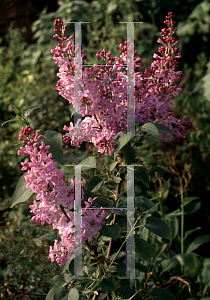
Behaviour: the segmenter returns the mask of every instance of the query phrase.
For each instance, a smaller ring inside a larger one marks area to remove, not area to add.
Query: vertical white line
[[[77,241],[78,245],[79,245],[76,250],[76,246],[74,242],[74,252],[75,256],[74,263],[74,276],[78,278],[79,276],[83,279],[91,279],[88,277],[83,277],[82,274],[82,268],[83,270],[82,263],[82,218],[81,197],[81,167],[84,166],[90,166],[88,165],[75,165],[77,166],[71,165],[75,167],[75,192],[74,213],[74,226],[75,224],[74,241],[78,240]],[[79,219],[80,216],[80,223],[79,223],[75,221]],[[78,183],[76,186],[76,182]]]
[[[143,279],[143,277],[135,277],[135,250],[134,233],[134,229],[132,229],[134,225],[134,212],[135,214],[134,199],[135,195],[134,188],[135,184],[134,179],[134,167],[140,165],[127,165],[127,221],[126,219],[127,225],[127,236],[131,231],[131,233],[127,239],[126,242],[127,263],[126,268],[126,276],[124,277],[118,277],[118,279]]]
[[[81,106],[82,91],[81,87],[82,81],[82,67],[81,46],[82,42],[81,33],[81,26],[82,26],[81,22],[75,22],[74,27],[75,25],[75,57],[74,61],[75,71],[74,77],[75,76],[74,100],[74,107],[75,111],[74,118],[74,135],[79,136],[83,135],[82,134],[82,128],[81,123],[77,124],[77,122],[81,122],[82,120],[82,104]],[[75,127],[76,129],[76,134],[75,131]]]
[[[127,44],[127,135],[130,131],[134,136],[135,132],[135,124],[134,120],[135,116],[135,112],[134,91],[134,42],[134,22],[128,22],[127,25],[127,41],[129,41]]]
[[[131,232],[130,236],[128,237],[126,242],[127,260],[127,276],[130,280],[135,278],[135,253],[134,232],[133,225],[134,227],[134,214],[135,210],[134,205],[134,166],[132,165],[127,165],[127,234]]]

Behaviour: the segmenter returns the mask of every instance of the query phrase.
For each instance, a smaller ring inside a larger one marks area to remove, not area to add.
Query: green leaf
[[[61,275],[65,274],[64,275],[64,277],[67,273],[64,272],[67,270],[69,270],[69,266],[72,260],[74,260],[75,256],[75,254],[73,254],[66,263],[62,266],[62,270],[60,270]],[[73,272],[72,274],[74,274],[74,269]]]
[[[176,210],[175,210],[172,212],[165,215],[165,219],[168,220],[166,219],[172,218],[176,216],[180,216],[188,213],[185,212],[185,213],[180,212],[180,208]]]
[[[177,235],[179,230],[179,223],[177,217],[175,217],[167,220],[167,224],[169,227],[170,231],[170,235],[171,239],[169,240],[173,240]]]
[[[58,270],[61,274],[62,276],[62,272],[64,267],[63,265],[61,266],[60,267],[56,261],[52,264],[58,269]]]
[[[111,238],[116,241],[120,234],[121,230],[119,225],[115,224],[111,225],[105,225],[102,230],[103,235]]]
[[[16,118],[8,120],[3,123],[2,123],[1,127],[5,126],[3,125],[10,122],[15,122],[13,121],[19,120],[19,117],[16,117]]]
[[[208,235],[204,234],[196,238],[195,239],[189,246],[186,252],[186,253],[190,253],[194,251],[196,249],[203,244],[207,242],[210,242],[210,235]]]
[[[117,145],[114,150],[114,160],[115,160],[118,153],[120,149],[121,149],[129,142],[132,137],[132,134],[130,133],[126,134],[125,132],[118,132],[115,137],[114,140],[116,139],[115,143],[117,144]]]
[[[137,237],[135,237],[135,249],[138,253],[144,257],[155,257],[156,255],[153,249],[149,243],[144,240]]]
[[[145,227],[150,231],[155,234],[159,236],[170,240],[171,236],[170,234],[170,230],[167,224],[160,219],[156,217],[152,216],[146,219],[146,223]]]
[[[68,300],[68,295],[69,291],[65,288],[59,286],[55,286],[57,287],[57,289],[54,295],[54,300]]]
[[[85,154],[81,156],[82,155],[64,155],[64,157],[63,158],[59,156],[55,155],[53,157],[54,160],[63,165],[64,164],[80,161],[84,160],[85,158],[85,156],[86,152]]]
[[[63,143],[62,136],[59,132],[48,130],[43,134],[42,139],[38,141],[38,142],[40,146],[42,141],[43,143],[44,141],[45,145],[50,145],[50,149],[48,151],[54,155],[58,156],[63,157]]]
[[[88,183],[88,190],[92,191],[90,192],[94,192],[98,190],[99,190],[103,183],[103,179],[98,176],[94,176],[91,178],[90,179]]]
[[[163,185],[162,187],[162,191],[161,200],[164,201],[168,198],[170,186],[170,179],[171,181],[170,177]]]
[[[116,255],[117,252],[116,252],[109,256],[110,261],[112,262],[114,260],[115,261],[119,260],[123,258],[123,260],[125,260],[126,254],[126,252],[122,251],[120,251],[117,256]],[[107,241],[107,242],[110,240],[105,240],[105,238],[103,235],[103,241]],[[115,259],[115,255],[116,257]]]
[[[135,263],[135,268],[140,271],[145,273],[146,275],[148,273],[149,267],[146,266],[142,264],[137,261]]]
[[[183,199],[184,201],[184,206],[185,206],[195,200],[200,199],[199,197],[187,197]]]
[[[53,232],[45,234],[38,238],[39,239],[54,240],[58,237],[57,234],[58,233]]]
[[[149,214],[153,213],[158,210],[157,209],[159,204],[160,203],[155,203],[151,201],[147,198],[143,196],[138,196],[140,197],[135,197],[135,208],[137,208],[138,207],[142,213]]]
[[[91,206],[92,207],[101,207],[99,208],[104,207],[109,208],[110,206],[110,205],[107,199],[101,197],[97,197],[93,202]]]
[[[27,189],[26,186],[27,184],[25,180],[25,176],[29,173],[25,172],[20,178],[18,182],[12,199],[12,203],[10,207],[11,208],[17,204],[20,203],[24,202],[34,193],[32,189]]]
[[[51,279],[49,280],[51,283],[52,284],[55,286],[61,285],[65,284],[65,279],[63,275],[56,275]]]
[[[101,280],[98,280],[94,286],[94,290],[96,290],[97,291],[102,289],[100,288],[102,288],[100,284],[101,282]]]
[[[44,300],[54,300],[54,296],[56,291],[57,291],[57,286],[53,286],[48,293],[46,299]]]
[[[200,229],[202,229],[202,227],[198,227],[196,228],[185,232],[185,238],[187,238],[187,236],[188,236],[194,232]]]
[[[132,148],[129,141],[129,144],[126,144],[122,149],[121,147],[120,153],[124,154],[123,155],[123,159],[124,165],[128,165],[135,164],[139,161],[136,159],[137,153],[137,148],[133,147]]]
[[[114,170],[118,163],[118,161],[113,162],[110,166],[110,173]]]
[[[186,272],[192,273],[196,273],[200,267],[201,265],[200,261],[194,253],[186,253],[184,254],[179,254],[175,256],[175,257],[181,265],[185,267]]]
[[[112,281],[110,279],[106,278],[102,280],[100,284],[102,289],[102,291],[107,292],[107,293],[114,292],[114,285]]]
[[[201,282],[207,284],[210,282],[210,260],[209,258],[205,258],[203,262],[203,267],[201,271]]]
[[[33,264],[32,260],[29,258],[21,258],[23,259],[19,259],[19,260],[15,262],[18,264],[22,266],[29,266]]]
[[[136,181],[140,181],[141,182],[148,187],[149,187],[149,176],[147,171],[142,167],[140,167],[136,166],[135,169],[135,177]]]
[[[85,159],[80,163],[77,165],[83,165],[81,168],[82,171],[93,168],[96,168],[96,161],[95,157],[91,157],[93,156],[89,157]]]
[[[112,178],[115,183],[120,183],[118,182],[122,181],[122,177],[121,179],[119,176],[115,176]]]
[[[24,111],[23,114],[24,117],[28,117],[32,112],[38,108],[40,107],[35,107]]]
[[[15,105],[11,105],[12,110],[13,109],[17,116],[21,116],[22,114],[22,113]]]
[[[185,211],[186,211],[187,216],[188,216],[194,213],[200,209],[201,207],[201,201],[197,202],[193,204],[190,204],[189,207],[187,207]]]
[[[157,259],[158,258],[162,255],[163,251],[165,254],[165,249],[167,248],[168,244],[166,244],[168,243],[164,244],[158,249],[158,253],[156,257],[156,261]]]
[[[73,289],[70,289],[68,296],[68,300],[78,300],[79,298],[79,293],[77,289],[75,288],[71,288]]]
[[[118,290],[117,288],[117,292],[119,292],[123,298],[127,299],[133,296],[134,294],[133,290],[128,286],[121,286]]]
[[[153,300],[177,300],[177,298],[167,289],[158,288],[154,288],[153,290],[152,288],[152,296]]]
[[[120,278],[121,277],[122,277],[126,275],[126,264],[122,262],[123,263],[118,263],[116,267],[117,267],[117,272]]]
[[[169,270],[174,267],[178,264],[178,262],[175,258],[171,258],[173,259],[170,259],[168,263],[166,265],[162,271],[162,273],[161,274]],[[165,261],[166,260],[162,261],[165,262]]]
[[[164,125],[163,124],[153,123],[156,127],[159,133],[172,134],[176,134],[176,133]]]
[[[142,127],[141,125],[141,130],[153,135],[157,136],[155,137],[159,137],[159,135],[158,130],[155,123],[149,122],[147,123],[145,123]]]

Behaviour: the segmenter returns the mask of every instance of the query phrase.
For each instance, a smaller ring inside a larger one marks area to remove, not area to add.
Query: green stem
[[[103,277],[104,279],[104,277],[108,278],[108,276],[104,267],[100,259],[100,264],[104,274]]]
[[[182,179],[179,174],[180,184],[180,189],[181,205],[181,213],[182,211],[181,220],[181,254],[184,254],[184,202],[183,191],[184,193]],[[183,266],[181,266],[181,274],[183,274]]]
[[[158,196],[160,207],[162,219],[164,222],[164,216],[163,207],[161,199],[162,195],[162,192],[160,192],[160,194]],[[158,190],[157,187],[156,183],[154,183],[156,190],[157,191]]]
[[[180,188],[181,204],[181,213],[182,211],[181,220],[181,254],[184,254],[184,204],[183,189],[182,178],[180,178]]]
[[[164,222],[164,217],[163,206],[162,205],[161,198],[159,198],[160,207],[162,219]]]
[[[126,240],[126,239],[125,239],[121,246],[116,254],[114,258],[110,264],[109,267],[112,265],[115,259],[123,246],[125,244]],[[129,236],[133,230],[134,228],[135,230],[135,225],[134,225],[131,230],[127,237],[128,239]],[[142,216],[139,216],[136,221],[136,224],[137,222],[140,218]],[[144,224],[142,225],[140,226],[142,226],[146,225]],[[140,227],[139,225],[138,227]]]

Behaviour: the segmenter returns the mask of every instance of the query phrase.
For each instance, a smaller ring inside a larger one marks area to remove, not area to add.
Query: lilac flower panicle
[[[65,125],[64,130],[69,132],[64,135],[63,139],[65,143],[71,140],[71,146],[80,146],[83,141],[92,142],[98,149],[101,154],[107,153],[112,156],[115,145],[114,140],[115,135],[120,131],[127,132],[127,122],[126,118],[127,102],[126,98],[127,86],[127,71],[120,71],[124,64],[129,64],[127,52],[130,51],[130,56],[139,51],[133,51],[135,45],[131,44],[127,50],[128,40],[118,46],[122,51],[120,58],[116,57],[111,57],[111,52],[107,52],[104,48],[101,53],[97,53],[96,56],[107,61],[107,65],[103,67],[99,66],[94,71],[93,67],[83,69],[82,78],[82,116],[90,115],[93,117],[86,117],[82,122],[83,135],[89,136],[71,136],[75,133],[77,124],[70,123],[69,127]],[[188,121],[184,118],[180,120],[172,116],[173,106],[172,108],[173,100],[182,90],[182,86],[178,83],[181,81],[181,71],[176,71],[178,64],[178,60],[181,56],[176,45],[178,43],[173,36],[177,29],[173,20],[173,14],[169,12],[164,23],[168,27],[161,30],[162,39],[156,41],[162,45],[158,50],[159,54],[154,54],[154,60],[150,67],[143,72],[135,72],[135,119],[142,125],[148,122],[152,122],[162,124],[174,131],[179,137],[185,137],[187,131],[189,134],[193,126],[192,122]],[[74,46],[70,40],[74,38],[71,36],[66,43],[58,44],[55,49],[50,50],[54,55],[55,62],[59,67],[57,87],[59,94],[69,101],[74,106],[74,90],[76,77],[74,79]],[[57,28],[59,33],[59,39],[66,38],[64,29],[57,19],[56,24],[60,24]],[[140,66],[141,57],[134,57],[134,67]],[[172,139],[173,134],[160,134],[166,141]],[[113,76],[113,70],[119,70]],[[84,51],[82,51],[82,59],[84,56]],[[114,66],[109,65],[115,62]],[[142,133],[138,131],[135,133]]]
[[[41,222],[42,226],[46,223],[51,224],[54,230],[57,229],[58,233],[61,237],[61,241],[56,240],[53,248],[51,245],[49,256],[52,262],[56,261],[59,265],[63,265],[74,253],[74,246],[76,249],[84,244],[87,239],[92,240],[93,237],[97,237],[98,233],[102,228],[105,223],[105,219],[107,214],[104,210],[86,210],[96,198],[93,199],[89,198],[85,208],[83,212],[82,223],[82,245],[78,241],[74,236],[75,229],[73,228],[75,224],[81,224],[81,215],[76,215],[76,222],[74,222],[74,212],[70,210],[74,209],[74,202],[75,198],[74,194],[75,186],[79,184],[79,179],[71,180],[70,186],[66,186],[63,179],[64,175],[64,172],[57,168],[57,163],[53,161],[52,154],[47,152],[50,146],[46,146],[44,142],[42,142],[40,147],[37,141],[43,137],[33,132],[28,125],[26,128],[22,128],[19,140],[23,141],[26,146],[20,148],[17,155],[24,155],[26,154],[30,156],[30,162],[22,162],[22,170],[27,170],[28,174],[24,177],[27,183],[26,188],[31,189],[37,194],[33,204],[29,206],[34,215],[31,220],[35,222]],[[84,200],[84,192],[81,188],[81,196]],[[66,211],[64,215],[63,209]]]

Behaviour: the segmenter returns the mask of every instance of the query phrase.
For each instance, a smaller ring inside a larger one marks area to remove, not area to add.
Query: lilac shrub
[[[50,257],[52,262],[56,261],[60,265],[64,265],[74,253],[74,248],[82,247],[74,237],[74,191],[79,182],[71,180],[70,186],[66,185],[63,178],[65,174],[57,167],[57,163],[53,159],[53,154],[47,152],[50,146],[42,142],[40,147],[38,141],[43,137],[28,127],[22,129],[19,138],[25,146],[20,148],[18,155],[30,155],[30,162],[22,162],[22,170],[28,170],[25,179],[27,183],[26,188],[37,194],[34,203],[30,207],[33,214],[32,221],[51,224],[58,232],[61,237],[61,241],[55,240],[54,248],[50,247]],[[120,57],[111,57],[111,52],[102,51],[96,55],[110,64],[95,70],[91,67],[84,69],[82,76],[82,116],[86,118],[82,122],[83,135],[88,133],[89,137],[79,136],[72,136],[75,128],[72,122],[69,127],[64,126],[64,130],[69,132],[63,136],[64,143],[70,140],[72,146],[80,146],[83,141],[87,141],[93,143],[101,154],[107,153],[112,157],[115,146],[114,139],[119,130],[126,132],[127,123],[126,118],[127,103],[126,96],[127,72],[122,70],[127,60],[127,50],[137,54],[137,50],[133,51],[134,44],[127,48],[129,41],[125,41],[124,45],[120,44],[119,48],[123,51]],[[161,32],[163,39],[158,39],[158,43],[162,45],[159,49],[160,55],[154,54],[154,61],[149,68],[142,72],[135,73],[135,113],[136,119],[140,125],[150,122],[162,124],[173,130],[179,136],[185,137],[186,132],[190,133],[193,126],[191,122],[186,120],[187,116],[180,120],[171,116],[173,99],[183,89],[179,83],[181,79],[181,71],[175,71],[178,65],[177,58],[181,57],[176,46],[177,42],[173,36],[177,29],[172,18],[172,13],[168,13],[165,23],[168,28],[164,28]],[[74,46],[71,41],[72,34],[68,39],[65,35],[66,27],[59,18],[54,24],[57,28],[55,37],[63,42],[57,45],[55,49],[51,50],[59,67],[57,88],[60,94],[74,106]],[[89,198],[83,211],[82,226],[82,245],[87,240],[97,236],[105,223],[107,213],[103,210],[86,210],[96,198]],[[171,140],[172,134],[161,134],[165,140]],[[140,57],[134,57],[135,68],[139,66]],[[80,214],[76,219],[76,224],[82,223]],[[82,188],[81,195],[84,200],[84,192]],[[84,57],[84,50],[81,55]],[[142,132],[140,128],[137,132]],[[115,62],[113,66],[109,65]]]

